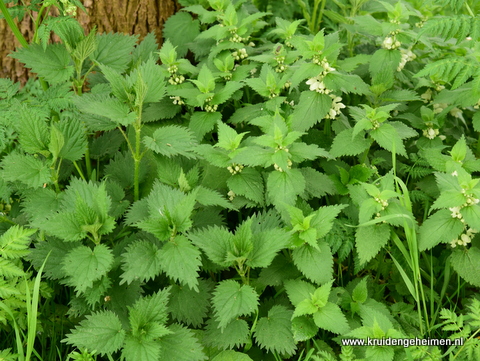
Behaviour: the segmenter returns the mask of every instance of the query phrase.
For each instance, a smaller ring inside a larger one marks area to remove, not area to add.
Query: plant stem
[[[29,45],[27,41],[21,33],[19,29],[13,20],[4,2],[0,0],[0,9],[7,23],[17,39],[23,47],[28,47]]]

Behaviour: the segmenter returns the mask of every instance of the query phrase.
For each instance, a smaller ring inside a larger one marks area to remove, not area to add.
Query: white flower
[[[452,218],[456,218],[461,219],[462,217],[461,213],[460,212],[461,207],[452,207],[448,209],[451,211],[451,216]]]
[[[453,176],[458,176],[458,172],[456,170],[450,174]]]
[[[451,111],[450,109],[450,114],[456,118],[461,118],[462,116],[462,110],[458,109],[460,108],[454,107]]]
[[[320,77],[313,77],[315,78],[311,78],[305,83],[308,85],[310,85],[310,89],[311,91],[315,91],[323,94],[327,94],[330,93],[330,90],[326,88],[326,85],[322,82]]]
[[[427,89],[425,93],[423,93],[420,97],[423,99],[424,103],[428,103],[432,98],[432,89],[428,88],[430,89]]]
[[[431,139],[433,140],[438,134],[439,136],[439,131],[438,129],[428,128],[423,130],[423,134],[426,138]]]
[[[461,243],[464,247],[465,246],[469,243],[471,242],[471,241],[470,237],[466,234],[462,234],[460,238],[461,238]],[[460,245],[460,242],[459,243]]]
[[[382,44],[382,47],[389,50],[397,49],[402,44],[393,36],[387,36],[384,40]]]
[[[455,239],[451,241],[450,244],[452,248],[455,248],[457,245],[458,239]]]

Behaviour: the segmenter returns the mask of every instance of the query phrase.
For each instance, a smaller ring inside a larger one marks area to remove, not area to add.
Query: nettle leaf
[[[74,70],[69,53],[63,44],[47,44],[45,51],[42,46],[38,44],[30,44],[29,47],[20,49],[12,55],[23,63],[34,72],[47,81],[53,84],[65,82],[69,80],[73,74]]]
[[[144,144],[150,149],[157,153],[170,157],[179,154],[189,158],[193,158],[197,157],[193,153],[196,146],[196,141],[191,131],[187,128],[174,125],[164,126],[159,128],[154,132],[152,137],[146,136],[143,139]]]
[[[250,329],[248,324],[244,319],[237,318],[227,324],[225,328],[221,329],[218,322],[213,319],[209,319],[206,326],[204,343],[223,350],[236,347],[240,347],[250,341]]]
[[[282,172],[278,171],[274,171],[269,174],[267,181],[267,194],[272,203],[276,205],[287,204],[293,205],[298,195],[304,192],[305,188],[305,180],[299,169],[291,169]]]
[[[292,130],[303,131],[308,130],[325,117],[328,113],[332,105],[332,100],[329,95],[323,94],[313,91],[305,91],[301,93],[299,102],[295,107],[295,109],[292,114]]]
[[[179,12],[169,17],[166,22],[165,21],[163,34],[164,38],[169,40],[176,49],[179,57],[183,57],[188,52],[189,43],[193,42],[200,32],[200,23],[198,19],[193,19],[191,15],[185,12]]]
[[[207,206],[217,205],[226,208],[233,208],[232,204],[225,199],[218,191],[208,188],[199,185],[196,200],[201,204]]]
[[[194,335],[193,331],[177,324],[169,325],[169,329],[172,333],[164,337],[163,336],[159,342],[161,347],[161,355],[159,360],[194,361],[202,361],[208,359],[204,353],[202,346]]]
[[[198,279],[198,292],[187,287],[176,285],[172,285],[170,289],[170,301],[168,306],[170,313],[174,319],[178,321],[194,327],[200,327],[208,312],[210,304],[211,291],[213,290],[213,283],[206,280]]]
[[[370,147],[372,141],[364,137],[364,133],[360,132],[358,135],[354,136],[354,129],[350,128],[342,131],[338,134],[336,136],[333,141],[332,146],[329,152],[334,157],[338,157],[348,155],[348,156],[357,155],[363,152]]]
[[[464,224],[457,218],[453,218],[449,210],[443,209],[430,216],[420,227],[419,232],[419,249],[422,251],[430,249],[441,242],[449,242],[457,238],[464,229]]]
[[[166,288],[155,293],[150,296],[139,298],[132,307],[128,307],[129,313],[129,319],[132,335],[136,337],[141,337],[148,339],[156,338],[170,333],[166,328],[162,329],[157,327],[149,336],[148,326],[153,323],[157,323],[158,326],[163,326],[166,322],[168,318],[167,306],[169,297],[170,289]],[[159,332],[163,334],[158,335]]]
[[[256,169],[252,168],[244,168],[241,172],[231,176],[227,181],[227,185],[235,194],[243,196],[260,204],[264,204],[264,183],[263,179],[261,175]]]
[[[58,157],[72,161],[76,161],[82,158],[86,150],[88,145],[85,126],[79,120],[75,119],[64,119],[59,122],[57,126],[63,137],[63,145],[60,149]]]
[[[328,302],[325,306],[319,309],[313,316],[314,321],[316,325],[320,328],[324,329],[337,334],[344,334],[350,330],[347,320],[345,316],[341,310],[335,303]]]
[[[358,228],[355,236],[356,238],[356,245],[359,256],[360,261],[363,263],[367,262],[377,254],[387,243],[390,238],[390,226],[387,224],[376,224],[367,226],[363,226]]]
[[[476,247],[473,246],[468,249],[457,249],[453,251],[450,260],[453,268],[465,281],[479,288],[480,284],[480,250]]]
[[[159,360],[160,355],[161,351],[161,347],[159,343],[155,340],[151,339],[146,339],[135,337],[131,335],[127,335],[125,339],[125,343],[124,347],[122,351],[122,359],[125,359],[127,361],[144,360],[149,361],[154,361]]]
[[[257,233],[254,233],[252,238],[253,244],[253,249],[249,255],[246,264],[252,268],[262,267],[263,268],[269,266],[279,251],[287,246],[290,236],[287,232],[278,228],[276,228]]]
[[[64,242],[56,238],[49,238],[48,241],[37,242],[34,249],[30,253],[27,258],[31,260],[34,266],[38,271],[45,260],[46,260],[44,268],[44,274],[47,278],[54,279],[62,279],[67,276],[63,268],[63,264],[62,263],[66,255],[72,250],[80,246],[80,242]]]
[[[177,235],[173,240],[166,243],[159,252],[158,256],[160,261],[160,265],[163,271],[170,277],[188,286],[198,292],[198,272],[202,263],[200,259],[200,252],[185,236]]]
[[[124,342],[125,336],[125,331],[122,327],[122,323],[116,314],[110,311],[102,311],[86,316],[85,320],[81,321],[79,325],[69,334],[67,334],[63,342],[73,345],[81,349],[86,349],[95,350],[102,355],[113,353],[120,349]]]
[[[14,124],[19,137],[19,141],[23,149],[27,152],[31,154],[39,153],[43,154],[47,150],[47,146],[49,139],[49,132],[46,120],[36,111],[32,108],[23,105],[18,111],[18,120],[16,124]]]
[[[50,171],[48,166],[41,160],[32,156],[12,152],[4,157],[1,163],[2,169],[1,173],[3,180],[13,182],[20,182],[31,188],[40,188],[46,183],[50,183]]]
[[[189,127],[197,137],[197,139],[203,139],[204,135],[213,130],[216,124],[221,120],[222,116],[221,112],[205,112],[197,111],[193,113],[190,119]]]
[[[311,298],[315,291],[315,287],[311,284],[305,281],[301,280],[287,280],[284,284],[287,295],[291,303],[296,307],[300,304],[305,300]]]
[[[316,325],[311,317],[305,316],[300,316],[292,319],[292,331],[295,342],[299,342],[308,340],[317,335],[319,329]]]
[[[234,351],[232,350],[227,350],[221,352],[215,356],[212,360],[213,361],[253,361],[249,356],[243,353]]]
[[[252,287],[248,285],[242,285],[233,280],[224,280],[218,284],[214,292],[214,296],[212,300],[215,316],[219,323],[219,327],[222,329],[236,317],[249,315],[257,309],[258,301],[258,295]]]
[[[230,251],[233,244],[233,234],[223,227],[213,226],[193,233],[189,233],[189,237],[195,245],[202,249],[211,261],[219,265],[224,266],[230,265],[227,261],[227,256]]]
[[[296,349],[296,347],[291,329],[291,321],[293,312],[284,306],[276,305],[269,310],[267,317],[263,317],[259,319],[255,331],[255,338],[260,347],[266,349],[267,351],[280,353],[284,355],[293,355]]]
[[[135,280],[139,280],[143,282],[154,278],[161,273],[160,256],[160,250],[156,244],[149,241],[138,241],[129,245],[126,250],[122,255],[122,270],[125,272],[121,275],[122,280],[120,284],[127,282],[129,284]]]
[[[106,94],[94,94],[88,93],[74,99],[74,101],[77,106],[82,112],[108,118],[113,123],[127,126],[133,123],[137,118],[137,114],[131,110],[129,106],[123,102]]]
[[[312,246],[308,244],[304,244],[303,246],[295,248],[292,255],[294,263],[299,270],[303,273],[305,277],[318,284],[322,284],[332,279],[333,271],[333,257],[329,246],[326,242],[320,241],[318,244],[318,248]]]
[[[370,136],[383,148],[391,152],[395,149],[395,153],[402,155],[407,156],[407,154],[404,146],[402,140],[397,131],[392,125],[384,123],[376,129],[370,130]]]
[[[120,33],[105,33],[96,35],[98,46],[96,50],[90,55],[90,59],[95,62],[105,65],[117,71],[122,72],[125,70],[129,62],[137,40],[137,36],[128,35]]]
[[[68,278],[68,284],[74,287],[77,293],[83,293],[88,288],[93,286],[94,281],[98,280],[107,274],[110,270],[113,264],[114,258],[112,251],[104,245],[102,244],[95,246],[93,250],[86,246],[80,246],[72,250],[68,253],[63,261],[63,270]]]

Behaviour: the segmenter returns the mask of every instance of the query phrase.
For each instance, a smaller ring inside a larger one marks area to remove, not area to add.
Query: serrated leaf
[[[304,192],[305,188],[305,180],[301,172],[297,169],[291,169],[283,172],[274,171],[269,174],[267,181],[267,193],[272,203],[276,205],[288,204],[293,205],[298,195]]]
[[[167,306],[168,302],[170,289],[168,288],[159,291],[149,296],[138,299],[133,306],[129,307],[129,321],[131,328],[132,335],[136,337],[140,337],[145,340],[156,338],[169,334],[169,332],[165,327],[163,330],[157,326],[149,336],[148,331],[148,326],[155,322],[159,326],[163,326],[166,322],[168,318]],[[157,334],[161,332],[161,336]]]
[[[90,58],[94,61],[107,66],[117,71],[122,72],[126,69],[127,65],[130,61],[132,52],[136,43],[137,39],[135,36],[119,33],[105,33],[96,35],[98,46],[96,50],[91,54]]]
[[[197,111],[193,113],[190,119],[189,127],[194,133],[197,137],[197,139],[202,139],[206,133],[212,131],[217,123],[221,120],[222,116],[221,112],[205,112]]]
[[[101,311],[87,316],[71,333],[66,335],[66,339],[62,341],[82,349],[86,349],[95,350],[102,355],[106,354],[110,354],[117,351],[123,344],[125,337],[125,331],[122,327],[121,322],[116,314],[110,311]]]
[[[74,287],[77,293],[85,292],[86,289],[93,286],[93,282],[106,275],[113,265],[114,257],[112,251],[104,245],[101,244],[96,246],[93,250],[86,246],[80,246],[72,250],[68,253],[63,261],[63,269],[68,279],[68,283]]]
[[[249,341],[250,333],[249,325],[245,320],[237,318],[226,325],[226,327],[222,329],[217,321],[211,318],[207,323],[205,335],[205,344],[224,350],[229,348],[240,347]]]
[[[29,68],[47,81],[54,84],[68,81],[73,74],[75,68],[70,63],[71,61],[69,53],[63,44],[48,44],[45,50],[38,44],[30,44],[29,48],[20,48],[14,55],[15,58],[24,63],[27,68]]]
[[[19,118],[15,127],[18,133],[20,144],[25,151],[32,154],[41,153],[46,150],[49,139],[49,133],[46,121],[38,112],[35,112],[33,108],[23,106],[18,111]]]
[[[289,280],[284,283],[284,286],[288,297],[291,303],[296,307],[302,302],[306,299],[310,299],[312,294],[315,292],[315,287],[311,284],[305,281],[301,280]]]
[[[261,175],[256,169],[252,168],[244,168],[241,172],[234,175],[230,177],[227,181],[228,186],[235,194],[243,196],[258,203],[263,204],[264,202],[264,186],[263,179]]]
[[[242,316],[249,315],[257,309],[258,301],[258,295],[252,287],[248,285],[241,285],[237,282],[233,280],[225,280],[218,284],[214,292],[214,296],[212,300],[215,316],[219,323],[220,328],[224,329],[227,324],[237,317]]]
[[[364,226],[358,228],[355,236],[356,238],[356,245],[359,256],[360,261],[363,263],[367,262],[377,254],[387,243],[390,238],[390,226],[387,224],[373,224],[375,225]]]
[[[63,120],[58,123],[58,129],[61,133],[63,137],[63,145],[60,150],[58,155],[60,158],[67,159],[73,162],[78,160],[82,158],[87,148],[88,143],[87,141],[86,130],[84,126],[81,122],[76,119],[70,119],[68,120]]]
[[[209,359],[204,354],[202,345],[199,342],[194,336],[193,331],[177,324],[169,325],[169,328],[172,333],[162,338],[159,342],[161,346],[161,353],[160,360],[192,361],[201,361]]]
[[[180,154],[188,158],[195,158],[195,156],[192,152],[194,151],[196,144],[196,140],[191,132],[188,128],[173,125],[169,126],[164,126],[159,128],[154,132],[152,137],[146,136],[143,139],[144,144],[153,151],[169,157]]]
[[[213,287],[211,282],[205,280],[199,279],[198,284],[199,291],[198,292],[187,287],[176,285],[172,285],[170,291],[170,301],[168,306],[170,313],[174,319],[180,322],[197,327],[201,326],[209,308],[211,293]]]
[[[221,352],[215,356],[212,360],[213,361],[253,361],[249,356],[243,353],[234,351],[232,350],[227,350]]]
[[[50,171],[48,166],[38,158],[29,155],[25,155],[17,153],[10,153],[4,157],[1,164],[2,168],[2,177],[5,181],[18,182],[22,183],[31,188],[39,188],[43,186],[43,184],[50,182]]]
[[[196,199],[199,203],[205,206],[217,205],[223,208],[233,208],[232,204],[225,199],[218,191],[201,186],[199,186],[198,189]]]
[[[121,275],[122,280],[120,284],[127,282],[129,285],[133,280],[147,281],[157,276],[161,271],[159,248],[156,244],[148,241],[138,241],[129,245],[126,250],[122,255],[122,270],[125,272]]]
[[[193,233],[189,233],[189,237],[195,245],[202,249],[211,260],[216,263],[223,266],[227,265],[226,261],[228,252],[230,251],[233,240],[233,236],[226,228],[215,226]]]
[[[369,139],[365,138],[363,134],[361,133],[354,137],[353,134],[354,129],[350,128],[342,131],[335,137],[333,141],[332,146],[329,152],[334,157],[338,157],[348,155],[357,155],[363,152],[370,147],[371,143]]]
[[[253,268],[261,267],[263,268],[268,267],[275,257],[278,252],[287,246],[290,236],[288,233],[280,229],[273,229],[253,234],[252,238],[253,244],[253,249],[248,257],[247,265]]]
[[[325,117],[328,113],[332,105],[332,100],[328,95],[310,91],[305,91],[301,93],[299,102],[296,106],[292,114],[292,130],[301,131],[308,130]]]
[[[308,244],[304,244],[303,246],[295,248],[292,255],[294,263],[301,272],[310,280],[318,284],[322,284],[331,280],[333,272],[333,257],[330,248],[326,242],[322,241],[318,243],[318,248],[315,248]]]
[[[350,327],[348,325],[347,320],[345,316],[342,312],[340,308],[334,303],[328,302],[325,306],[319,309],[313,316],[314,321],[316,325],[320,328],[324,329],[337,334],[343,334],[349,331]]]
[[[189,43],[194,41],[194,40],[200,32],[200,25],[198,20],[193,18],[189,13],[183,12],[179,12],[169,17],[166,23],[165,21],[163,34],[164,38],[170,40],[175,47],[179,57],[183,57],[187,52]]]
[[[480,287],[480,250],[476,247],[471,247],[468,249],[457,249],[452,253],[450,261],[454,270],[465,280],[469,283],[477,287]]]
[[[370,130],[370,136],[383,148],[391,152],[395,149],[395,153],[402,155],[407,156],[406,151],[401,138],[396,130],[392,125],[384,123],[376,129]]]
[[[295,342],[300,342],[305,341],[315,336],[318,332],[318,328],[311,317],[303,316],[299,316],[301,317],[296,317],[292,319],[292,331]]]
[[[15,226],[10,227],[7,231],[0,236],[0,256],[6,259],[14,259],[23,257],[29,253],[28,249],[31,241],[30,238],[36,231],[35,229],[30,229],[24,228],[18,225],[13,225]]]
[[[420,226],[419,235],[419,247],[420,251],[430,249],[441,242],[449,242],[457,238],[464,229],[464,224],[457,218],[452,218],[450,210],[440,210],[432,215]]]
[[[161,346],[156,340],[148,339],[147,340],[137,337],[131,335],[127,335],[125,339],[125,343],[124,347],[122,351],[122,358],[128,361],[134,361],[138,360],[153,361],[159,360],[161,352]]]
[[[201,265],[200,252],[185,236],[177,235],[174,240],[165,244],[159,252],[158,256],[162,270],[170,277],[186,285],[198,292],[198,272]]]
[[[277,352],[286,355],[293,355],[296,349],[296,347],[291,329],[292,311],[281,305],[274,305],[269,311],[267,317],[263,317],[259,319],[255,331],[255,338],[260,347],[272,352]]]

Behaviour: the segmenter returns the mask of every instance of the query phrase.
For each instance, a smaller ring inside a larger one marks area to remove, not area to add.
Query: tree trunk
[[[154,32],[158,41],[162,42],[162,29],[166,20],[180,8],[176,0],[84,0],[84,5],[88,14],[78,11],[77,18],[84,29],[90,30],[96,25],[98,33],[107,32],[120,32],[128,34],[137,34],[142,38],[150,32]],[[23,64],[8,56],[19,44],[3,18],[0,22],[0,78],[7,78],[24,83],[27,79],[28,73]],[[25,38],[30,41],[33,36],[33,21],[26,15],[18,26]]]

